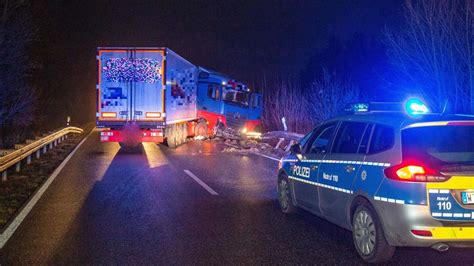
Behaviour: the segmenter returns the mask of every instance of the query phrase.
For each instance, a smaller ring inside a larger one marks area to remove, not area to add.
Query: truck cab
[[[226,126],[245,133],[255,131],[261,131],[262,95],[251,91],[245,84],[236,81],[229,76],[200,67],[198,79],[198,95],[197,99],[198,117],[206,120],[208,124],[208,128],[212,129],[219,121]]]

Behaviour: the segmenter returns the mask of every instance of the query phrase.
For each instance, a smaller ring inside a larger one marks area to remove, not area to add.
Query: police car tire
[[[354,229],[354,222],[355,218],[359,212],[364,211],[368,213],[374,224],[375,229],[376,233],[375,244],[374,249],[370,255],[364,255],[360,250],[356,243],[355,236],[355,230],[352,230],[353,238],[354,245],[360,257],[365,261],[371,263],[380,263],[385,262],[391,259],[394,254],[396,248],[388,244],[386,240],[384,232],[379,219],[375,211],[371,205],[367,203],[361,203],[356,209],[353,215],[352,224]]]
[[[280,176],[278,180],[278,194],[279,192],[278,199],[280,208],[283,213],[288,214],[292,214],[297,212],[297,208],[293,203],[293,201],[291,193],[289,190],[289,184],[287,176],[283,174],[283,175]],[[288,187],[288,199],[289,201],[286,208],[283,207],[280,201],[280,192],[281,187],[280,185],[282,181],[285,181]]]

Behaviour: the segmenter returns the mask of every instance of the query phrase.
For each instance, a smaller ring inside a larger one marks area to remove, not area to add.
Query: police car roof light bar
[[[368,103],[355,103],[347,104],[344,109],[345,112],[350,113],[363,113],[372,112],[370,113],[377,112],[402,112],[403,110],[403,104],[399,102],[372,102]]]
[[[381,102],[359,103],[355,103],[347,104],[343,110],[347,113],[364,113],[387,112],[405,113],[414,117],[429,113],[430,113],[430,110],[425,103],[421,100],[417,98],[410,98],[404,102]]]

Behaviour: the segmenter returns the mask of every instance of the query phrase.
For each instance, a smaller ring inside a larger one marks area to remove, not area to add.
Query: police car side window
[[[367,128],[367,124],[362,122],[343,122],[340,127],[336,136],[332,152],[335,153],[358,153],[359,146],[361,142],[363,135]]]
[[[361,142],[359,146],[358,153],[361,154],[366,154],[368,151],[369,142],[372,132],[374,126],[373,124],[369,124],[366,129],[363,137]]]
[[[308,143],[308,146],[307,153],[313,154],[317,154],[326,153],[330,147],[331,141],[335,131],[337,124],[337,122],[333,122],[322,126],[317,129],[311,139]]]
[[[302,147],[304,147],[312,135],[314,131],[313,129],[312,131],[307,134],[301,139],[300,138],[299,145]]]
[[[394,129],[391,127],[383,125],[375,125],[375,127],[372,136],[369,149],[369,154],[373,154],[388,150],[392,148],[394,144],[395,134]]]

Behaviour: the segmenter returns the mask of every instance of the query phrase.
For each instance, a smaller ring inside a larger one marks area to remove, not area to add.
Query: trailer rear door
[[[99,123],[115,122],[142,121],[146,122],[163,121],[164,117],[164,90],[165,86],[163,77],[165,62],[165,49],[128,49],[124,48],[112,49],[103,48],[98,50],[98,89],[97,116]]]

